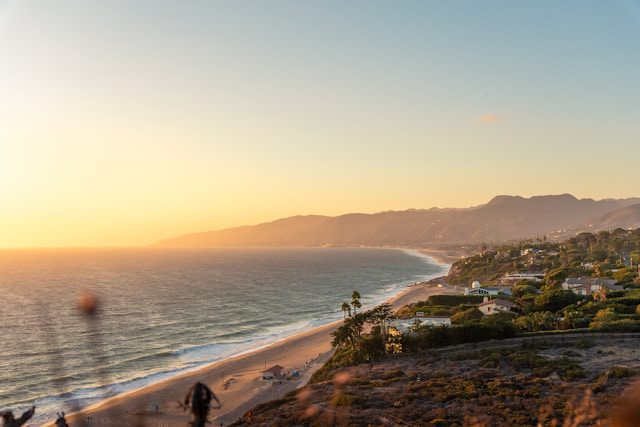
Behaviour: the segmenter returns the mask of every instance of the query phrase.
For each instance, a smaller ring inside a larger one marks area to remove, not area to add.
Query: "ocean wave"
[[[289,337],[342,318],[339,295],[349,295],[355,286],[362,294],[363,308],[372,307],[388,299],[412,284],[443,274],[445,266],[416,251],[393,248],[425,261],[420,264],[396,253],[372,252],[371,262],[366,252],[348,249],[326,250],[301,250],[294,263],[283,262],[270,271],[263,255],[243,258],[247,262],[239,276],[238,268],[215,264],[216,280],[227,280],[210,284],[211,291],[205,295],[208,288],[203,286],[212,270],[203,269],[204,257],[192,266],[186,265],[183,257],[168,265],[166,259],[148,266],[150,278],[162,277],[163,284],[162,293],[154,288],[155,279],[140,284],[140,266],[134,258],[118,266],[117,273],[122,285],[110,276],[113,286],[120,287],[109,302],[113,315],[102,318],[101,329],[94,338],[100,340],[100,355],[93,354],[91,332],[77,315],[72,312],[64,315],[54,328],[59,334],[58,348],[64,348],[64,372],[51,375],[45,359],[42,364],[26,366],[22,371],[13,369],[0,379],[14,386],[9,394],[3,389],[1,406],[16,410],[34,403],[38,406],[36,422],[48,421],[58,410],[72,411],[116,394],[131,391],[229,357],[254,351]],[[7,361],[15,360],[14,355],[26,353],[45,358],[54,356],[57,352],[42,348],[23,348],[16,346]],[[35,377],[29,378],[27,386],[20,380],[36,370],[40,377],[46,379],[38,389],[29,390]],[[193,276],[202,281],[193,285],[199,299],[185,298],[183,294]],[[107,372],[109,385],[93,384],[101,370]],[[165,311],[159,311],[160,303],[169,299],[171,303]],[[128,322],[122,322],[127,312],[138,313]],[[130,282],[125,272],[128,267],[134,273]],[[173,287],[181,291],[170,295],[164,294]],[[190,273],[183,277],[175,273],[180,270]],[[220,268],[229,268],[221,277]],[[56,306],[63,307],[65,300],[60,300]],[[208,252],[204,251],[197,256],[206,257]],[[60,283],[66,283],[65,278],[57,278]],[[166,282],[172,277],[176,282]]]

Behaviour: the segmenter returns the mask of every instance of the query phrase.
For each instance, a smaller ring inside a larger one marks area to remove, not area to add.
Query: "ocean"
[[[144,249],[22,250],[0,250],[0,408],[21,411],[32,405],[37,405],[35,421],[51,420],[57,410],[73,411],[113,395],[149,384],[227,357],[255,349],[291,335],[342,318],[341,303],[349,300],[354,288],[361,293],[364,307],[372,306],[394,295],[409,284],[442,274],[447,268],[414,251],[393,249],[347,248],[257,249]],[[98,314],[90,319],[78,309],[77,298],[87,291],[98,296]]]

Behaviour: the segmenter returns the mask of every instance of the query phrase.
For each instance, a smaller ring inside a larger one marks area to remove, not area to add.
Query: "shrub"
[[[540,311],[551,311],[553,312],[561,310],[567,306],[574,304],[582,298],[571,291],[567,291],[556,289],[554,289],[537,296],[535,300],[536,309]]]
[[[344,393],[340,393],[333,398],[331,403],[336,407],[341,406],[352,406],[354,401],[354,396],[349,394]]]
[[[613,298],[618,298],[623,297],[625,296],[625,292],[624,290],[616,291],[610,290],[606,292],[606,296],[608,299]]]
[[[611,304],[607,303],[607,306],[613,309],[615,313],[620,314],[635,314],[636,312],[637,306],[630,305],[616,304]]]
[[[534,296],[537,292],[537,287],[533,285],[528,283],[528,281],[521,281],[512,288],[512,293],[514,297],[520,298],[526,295],[533,294]],[[520,282],[527,282],[523,284]]]
[[[611,304],[612,303],[634,306],[634,307],[640,304],[640,297],[636,296],[625,296],[627,297],[615,298],[609,299],[607,302]]]
[[[627,367],[623,366],[614,366],[610,368],[608,372],[608,376],[612,378],[622,378],[629,377],[635,374],[635,371]]]
[[[613,308],[605,308],[607,309],[602,309],[598,311],[593,319],[594,322],[608,322],[612,321],[617,320],[617,317],[615,313]]]
[[[481,319],[483,317],[483,313],[475,307],[470,309],[457,313],[451,317],[451,323],[458,324],[470,321],[475,320]]]
[[[604,332],[640,332],[640,322],[635,320],[629,319],[622,319],[609,322],[594,322],[590,323],[589,328]]]
[[[511,321],[507,323],[497,323],[493,324],[479,323],[474,324],[468,323],[462,325],[449,327],[444,326],[438,327],[428,327],[420,328],[416,334],[412,335],[403,335],[402,340],[403,348],[409,351],[420,351],[428,349],[470,342],[476,342],[494,339],[501,339],[515,337],[517,330]]]
[[[445,306],[450,307],[457,306],[461,304],[477,304],[482,302],[483,298],[479,296],[453,295],[432,295],[427,299],[427,304],[433,306]]]

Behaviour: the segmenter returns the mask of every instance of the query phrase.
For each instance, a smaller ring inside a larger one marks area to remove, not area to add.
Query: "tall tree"
[[[362,307],[361,306],[361,301],[360,303],[361,296],[357,290],[353,290],[351,304],[353,307],[353,315],[357,314],[357,310]]]
[[[351,308],[348,302],[343,302],[341,308],[343,312],[344,319],[345,319],[348,317],[346,316],[351,317]]]

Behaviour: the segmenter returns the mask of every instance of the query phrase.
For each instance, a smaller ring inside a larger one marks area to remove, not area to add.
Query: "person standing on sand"
[[[211,408],[212,410],[211,401],[214,400],[217,404],[216,409],[222,406],[220,401],[211,390],[211,389],[201,382],[197,382],[194,386],[192,386],[187,395],[184,403],[185,407],[189,407],[189,403],[191,403],[191,411],[193,415],[193,421],[189,424],[194,427],[204,427],[208,420],[208,415]]]

